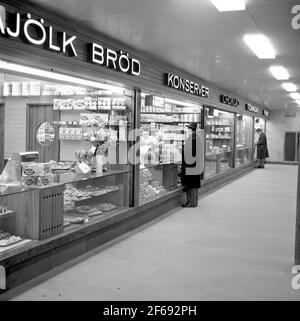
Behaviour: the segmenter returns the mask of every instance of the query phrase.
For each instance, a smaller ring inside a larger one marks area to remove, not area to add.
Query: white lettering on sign
[[[78,56],[76,48],[77,36],[69,36],[65,31],[58,31],[56,34],[52,26],[45,26],[45,22],[44,19],[34,19],[30,13],[23,15],[19,13],[10,13],[8,17],[4,6],[0,6],[0,36],[16,38],[20,38],[27,43],[38,46],[42,46],[47,49],[53,51],[74,57]],[[88,51],[88,61],[112,69],[125,73],[137,76],[139,76],[141,72],[141,65],[139,60],[132,58],[127,54],[113,50],[109,48],[105,48],[99,44],[93,43],[87,45]],[[9,21],[9,26],[6,26],[6,21]]]
[[[295,31],[296,30],[300,29],[300,5],[296,5],[294,6],[293,7],[291,12],[294,16],[295,15],[292,19],[292,27]]]
[[[221,95],[220,98],[221,103],[229,105],[234,107],[238,107],[239,105],[239,100],[235,98],[230,97],[225,95]]]
[[[129,57],[129,55],[122,52],[118,52],[111,49],[106,49],[102,46],[98,44],[94,43],[90,43],[88,46],[88,61],[95,64],[104,65],[109,68],[115,69],[124,73],[128,73],[137,76],[139,76],[141,72],[141,67],[140,62],[136,59]]]
[[[172,88],[192,94],[202,97],[207,98],[209,98],[209,88],[206,87],[197,83],[173,74],[167,73],[169,74],[165,74],[165,85]]]
[[[258,113],[259,111],[259,107],[255,106],[252,105],[247,103],[245,106],[247,111],[248,110],[250,112]]]

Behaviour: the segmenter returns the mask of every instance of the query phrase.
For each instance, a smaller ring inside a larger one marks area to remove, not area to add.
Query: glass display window
[[[253,159],[253,118],[245,115],[237,114],[236,127],[236,156],[235,160],[236,168],[244,164],[251,162]]]
[[[10,73],[3,70],[0,74],[0,103],[4,111],[4,144],[0,145],[0,155],[4,155],[6,163],[0,173],[0,254],[31,240],[43,240],[63,232],[64,228],[71,228],[113,215],[130,206],[131,187],[129,181],[131,168],[128,155],[130,148],[135,142],[127,140],[133,125],[133,91],[125,88],[54,73],[48,72],[49,77],[40,70],[29,68],[19,68],[30,71]],[[31,215],[40,216],[38,225]]]
[[[205,176],[207,178],[226,171],[234,167],[234,114],[229,112],[222,111],[214,108],[207,107],[205,110],[206,116],[205,131],[206,133]]]
[[[192,122],[197,122],[199,130],[201,128],[202,112],[202,106],[184,102],[164,97],[160,97],[150,94],[142,93],[141,116],[140,159],[140,176],[139,174],[140,183],[139,200],[140,204],[158,198],[164,194],[176,188],[180,185],[180,180],[179,175],[181,169],[182,153],[182,148],[188,132],[186,125]]]

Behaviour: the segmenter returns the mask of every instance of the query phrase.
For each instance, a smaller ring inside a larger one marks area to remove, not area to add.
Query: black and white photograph
[[[86,320],[184,318],[201,319],[201,304],[218,301],[300,301],[300,0],[0,0],[0,315],[5,302],[75,302],[95,305],[62,307],[65,313],[72,313]],[[34,313],[21,307],[15,311],[23,318]]]

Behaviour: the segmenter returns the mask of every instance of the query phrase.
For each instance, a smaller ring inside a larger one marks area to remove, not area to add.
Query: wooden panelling
[[[39,228],[39,191],[26,191],[28,192],[18,193],[0,197],[0,202],[16,213],[16,233],[20,236],[25,238],[36,239],[36,241],[39,237],[38,226]]]
[[[26,148],[25,144],[26,140],[26,98],[20,97],[6,97],[5,100],[5,158],[11,157],[12,153],[17,152],[23,152]]]
[[[36,137],[37,131],[40,125],[44,122],[50,122],[59,120],[59,112],[53,110],[53,105],[34,104],[36,105],[29,104],[27,107],[26,128],[26,151],[39,151],[39,162],[47,162],[51,160],[59,161],[59,149],[58,130],[56,127],[56,137],[54,141],[48,146],[43,146],[38,142]]]

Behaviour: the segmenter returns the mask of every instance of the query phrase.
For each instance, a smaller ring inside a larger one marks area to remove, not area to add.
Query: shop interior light
[[[200,105],[190,104],[192,103],[188,103],[181,101],[167,98],[166,97],[165,102],[178,105],[182,106],[191,107],[198,107],[200,111],[201,106]]]
[[[282,86],[287,92],[296,92],[297,90],[297,88],[295,84],[291,83],[283,83]]]
[[[246,34],[243,39],[248,46],[255,54],[259,59],[275,59],[276,57],[276,53],[274,48],[269,39],[265,36],[261,34]]]
[[[278,80],[288,80],[289,78],[289,74],[287,70],[284,67],[280,66],[271,66],[269,70],[270,70],[271,74]]]
[[[229,11],[239,11],[244,10],[246,9],[245,0],[210,0],[210,1],[220,12]]]
[[[82,86],[85,86],[99,89],[112,91],[117,93],[121,93],[125,90],[120,87],[110,85],[75,77],[62,74],[55,72],[47,71],[40,69],[12,63],[7,62],[0,60],[0,70],[6,71],[10,71],[28,75],[33,76],[45,78],[51,80],[70,83]]]
[[[295,100],[300,100],[300,94],[298,93],[290,93],[290,96]]]

